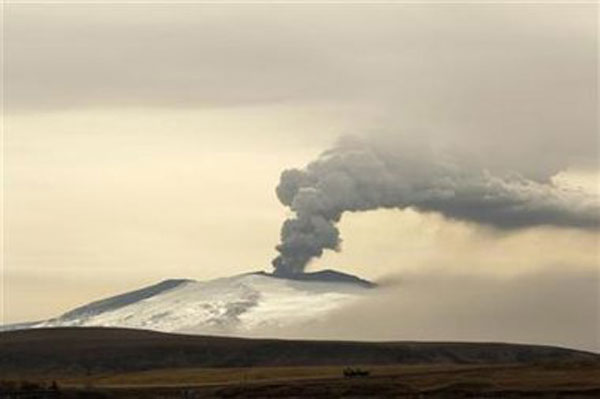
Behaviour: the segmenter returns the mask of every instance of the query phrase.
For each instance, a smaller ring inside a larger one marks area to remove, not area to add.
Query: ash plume
[[[275,247],[280,254],[272,261],[276,274],[287,275],[302,273],[311,259],[321,256],[325,249],[339,251],[341,240],[336,225],[344,213],[389,208],[403,209],[409,207],[422,212],[437,212],[450,219],[461,220],[505,230],[524,228],[543,225],[597,230],[600,226],[600,205],[597,197],[575,190],[568,190],[556,186],[550,181],[534,181],[516,173],[499,176],[461,160],[454,159],[425,146],[407,146],[394,141],[347,136],[339,140],[333,147],[302,169],[290,169],[283,172],[276,190],[279,200],[295,214],[283,223],[281,230],[281,243]]]

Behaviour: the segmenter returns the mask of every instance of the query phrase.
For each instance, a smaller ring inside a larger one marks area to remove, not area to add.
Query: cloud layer
[[[361,131],[376,126],[420,129],[474,150],[485,152],[487,167],[500,169],[507,163],[528,176],[547,177],[572,164],[597,167],[597,86],[597,4],[376,4],[336,5],[316,4],[256,5],[179,4],[166,7],[157,4],[11,5],[5,9],[5,107],[8,112],[33,112],[71,109],[144,107],[178,109],[237,108],[276,105],[311,106],[310,115],[329,109],[328,114]],[[332,120],[326,126],[297,135],[281,129],[294,144],[300,135],[313,140],[334,131]]]
[[[326,318],[292,328],[277,330],[272,329],[257,332],[258,336],[298,337],[318,339],[455,341],[511,342],[556,345],[600,352],[600,317],[598,311],[600,276],[597,269],[580,269],[575,265],[564,264],[553,267],[549,265],[536,272],[523,274],[513,278],[499,278],[477,273],[458,273],[454,270],[421,270],[410,273],[404,273],[399,277],[379,280],[382,286],[371,296],[351,304]]]

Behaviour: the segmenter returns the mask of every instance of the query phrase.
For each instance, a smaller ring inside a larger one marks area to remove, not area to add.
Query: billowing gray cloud
[[[301,273],[312,258],[321,256],[325,249],[338,250],[340,243],[340,235],[336,225],[344,212],[355,212],[386,208],[413,208],[419,211],[440,213],[448,218],[466,221],[507,230],[543,225],[597,230],[600,226],[600,204],[597,197],[577,190],[568,190],[547,182],[537,182],[514,173],[499,176],[450,154],[425,145],[412,144],[381,136],[366,138],[346,136],[303,169],[291,169],[283,172],[276,191],[280,201],[294,212],[294,216],[284,222],[281,232],[281,243],[276,247],[280,254],[273,262],[276,272],[282,274]]]

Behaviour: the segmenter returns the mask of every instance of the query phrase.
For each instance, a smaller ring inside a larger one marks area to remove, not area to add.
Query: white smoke
[[[281,242],[276,248],[280,254],[273,261],[275,273],[285,275],[301,273],[312,258],[321,256],[325,249],[338,250],[340,245],[340,235],[336,225],[345,211],[365,211],[381,208],[403,208],[410,207],[423,212],[438,212],[447,217],[491,226],[500,229],[514,229],[545,225],[597,230],[600,225],[600,205],[597,197],[579,191],[560,188],[549,182],[532,181],[516,173],[499,176],[461,160],[442,154],[424,146],[406,146],[392,140],[349,136],[341,138],[334,146],[304,168],[284,170],[276,190],[279,200],[294,212],[294,216],[284,222],[281,231]]]

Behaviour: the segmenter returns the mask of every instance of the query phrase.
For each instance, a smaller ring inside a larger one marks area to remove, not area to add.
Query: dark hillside
[[[109,328],[57,328],[10,331],[0,333],[0,372],[67,370],[78,371],[128,371],[164,368],[208,367],[285,366],[307,366],[361,364],[431,364],[435,363],[456,364],[487,364],[563,362],[571,363],[586,362],[600,362],[600,355],[555,347],[493,343],[394,342],[369,343],[365,342],[269,340],[170,334],[141,330]]]

